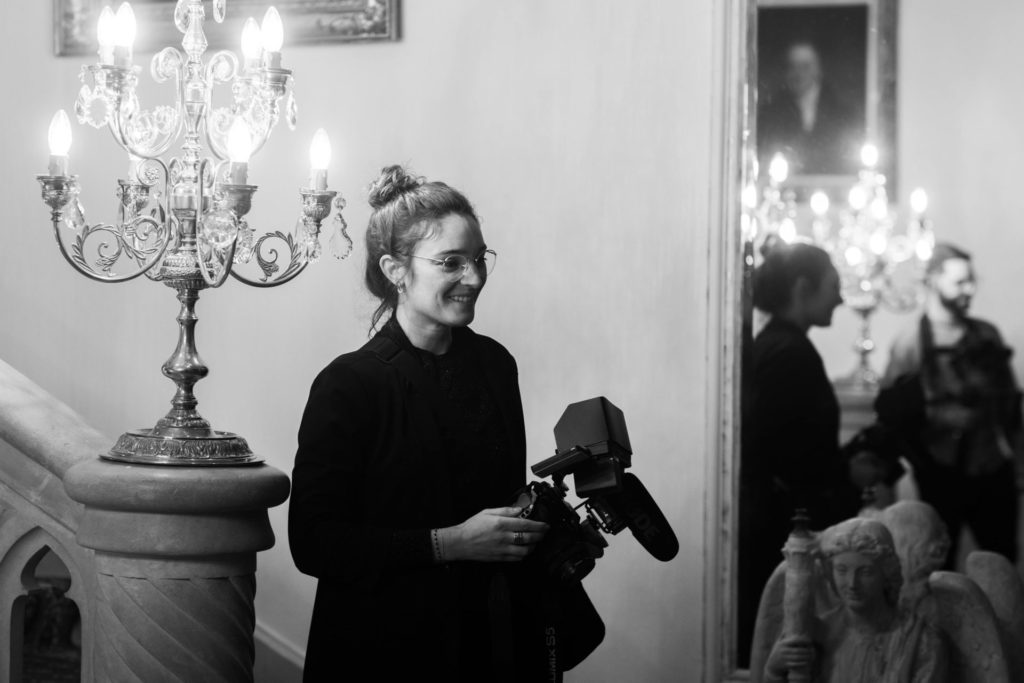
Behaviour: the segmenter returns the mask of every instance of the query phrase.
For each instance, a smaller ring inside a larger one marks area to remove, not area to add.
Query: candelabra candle
[[[330,142],[325,130],[321,127],[315,133],[310,146],[310,153],[311,170],[310,187],[317,191],[325,191],[327,186],[327,169],[329,165],[332,152]]]
[[[98,54],[100,64],[112,64],[114,59],[114,47],[116,35],[116,18],[112,9],[108,6],[104,6],[99,17],[97,28]]]
[[[132,50],[136,32],[136,22],[133,10],[128,2],[123,2],[118,9],[113,24],[113,65],[120,68],[130,68],[132,61]]]
[[[68,154],[71,143],[71,133],[70,124],[66,113],[62,108],[52,117],[48,132],[48,141],[50,152],[48,171],[49,176],[66,176],[68,169]]]
[[[262,51],[262,37],[259,25],[254,18],[249,17],[244,24],[241,40],[241,47],[244,60],[244,64],[246,72],[254,72],[258,70],[260,66]]]
[[[230,278],[255,288],[276,287],[294,279],[318,258],[322,224],[335,206],[335,234],[330,241],[347,247],[335,251],[343,259],[351,245],[341,213],[345,201],[327,186],[326,170],[330,160],[330,144],[322,129],[318,134],[310,188],[300,189],[301,240],[284,229],[256,235],[246,220],[257,186],[248,184],[249,158],[263,147],[279,119],[280,99],[288,94],[288,123],[293,125],[294,107],[290,94],[291,72],[280,68],[281,22],[276,10],[268,10],[262,30],[247,21],[241,61],[227,50],[205,59],[204,0],[179,0],[175,5],[174,22],[183,35],[180,49],[168,47],[154,55],[150,70],[156,82],[176,81],[176,100],[169,106],[142,108],[136,90],[139,68],[131,65],[131,48],[135,32],[134,14],[126,2],[115,13],[103,11],[97,33],[100,41],[99,64],[82,68],[84,82],[74,108],[79,122],[109,129],[117,143],[129,154],[129,178],[119,181],[118,220],[113,224],[87,224],[77,203],[78,179],[67,174],[70,127],[66,114],[58,112],[49,128],[50,162],[47,175],[37,176],[62,256],[78,272],[98,282],[123,282],[144,276],[176,290],[180,304],[178,346],[161,370],[176,386],[170,410],[153,428],[124,433],[105,458],[138,463],[173,465],[229,465],[259,462],[241,436],[216,430],[198,412],[193,386],[209,372],[195,347],[196,303],[201,290],[220,287]],[[211,108],[213,88],[221,84],[231,86],[232,100],[228,106]],[[213,18],[223,20],[225,0],[213,1]],[[181,152],[167,160],[162,157],[179,141]],[[70,245],[65,242],[64,224],[75,233]],[[200,137],[205,133],[206,153]]]
[[[260,28],[260,33],[262,41],[264,65],[266,69],[281,69],[281,49],[283,42],[283,28],[279,13],[272,5],[267,10]]]

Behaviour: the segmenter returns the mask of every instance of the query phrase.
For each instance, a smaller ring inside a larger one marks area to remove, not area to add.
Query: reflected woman
[[[813,526],[820,529],[857,514],[860,495],[848,481],[845,464],[840,457],[838,439],[840,412],[834,389],[825,372],[823,361],[807,335],[811,326],[829,327],[834,309],[842,302],[839,277],[826,251],[812,245],[779,243],[768,251],[753,277],[753,305],[771,318],[754,340],[743,393],[742,445],[740,486],[739,609],[738,653],[744,666],[748,657],[761,590],[782,558],[781,550],[791,528],[795,509],[805,508]]]

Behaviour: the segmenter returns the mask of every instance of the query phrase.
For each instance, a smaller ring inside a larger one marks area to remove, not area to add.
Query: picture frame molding
[[[206,29],[211,49],[237,49],[244,20],[251,16],[259,20],[272,3],[281,13],[285,27],[285,42],[287,46],[318,44],[393,41],[400,39],[400,0],[227,0],[227,12],[223,24],[216,23],[208,6]],[[95,31],[99,14],[104,4],[112,4],[110,0],[53,0],[54,55],[58,57],[94,54],[97,49]],[[182,36],[173,23],[174,0],[151,0],[132,4],[140,29],[134,52],[144,55],[152,54],[165,47],[180,45]]]

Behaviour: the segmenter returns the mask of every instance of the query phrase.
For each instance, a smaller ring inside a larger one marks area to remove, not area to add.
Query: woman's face
[[[479,227],[460,215],[450,214],[439,221],[435,229],[417,243],[413,255],[420,258],[410,258],[404,279],[405,291],[398,304],[411,322],[420,326],[443,325],[449,327],[459,327],[469,325],[475,317],[475,303],[486,281],[486,270],[472,261],[481,255],[486,247]],[[463,255],[471,260],[469,267],[456,279],[444,273],[440,264],[427,259],[442,260],[449,255]]]
[[[816,290],[809,291],[804,301],[804,306],[808,321],[812,326],[827,327],[831,325],[833,312],[843,301],[840,290],[840,279],[835,267],[829,267],[822,277]]]
[[[840,598],[849,610],[856,612],[870,612],[885,602],[885,579],[875,560],[871,557],[854,552],[848,551],[832,557],[833,580]]]

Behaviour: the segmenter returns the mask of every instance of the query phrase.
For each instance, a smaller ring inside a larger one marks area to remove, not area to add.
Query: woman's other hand
[[[532,552],[538,542],[542,539],[548,528],[549,524],[519,517],[522,507],[504,507],[483,510],[457,526],[440,529],[439,534],[443,549],[443,560],[448,561],[466,560],[486,562],[505,561],[520,561]]]

